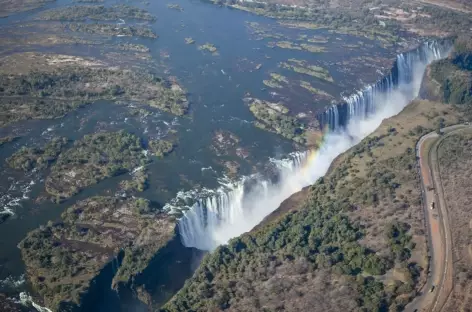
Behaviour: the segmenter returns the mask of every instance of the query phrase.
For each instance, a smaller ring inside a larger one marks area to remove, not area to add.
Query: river
[[[152,26],[159,39],[113,38],[110,43],[130,42],[144,44],[150,48],[154,65],[151,69],[162,76],[175,76],[178,82],[188,91],[191,106],[189,116],[178,118],[151,108],[152,115],[137,118],[130,116],[127,107],[133,104],[117,105],[104,101],[95,103],[71,113],[62,119],[25,121],[0,129],[0,137],[14,133],[22,138],[0,148],[0,209],[11,212],[13,216],[0,225],[0,280],[10,279],[17,280],[25,273],[17,245],[27,233],[50,220],[57,219],[63,210],[78,200],[95,195],[115,194],[119,182],[130,175],[125,175],[106,180],[85,190],[76,196],[59,205],[48,202],[35,202],[44,191],[44,182],[47,172],[34,172],[26,174],[8,168],[4,160],[20,147],[43,143],[54,136],[64,136],[73,140],[97,131],[125,129],[146,139],[170,135],[176,138],[179,147],[166,159],[154,162],[148,167],[150,186],[142,195],[164,206],[181,191],[218,188],[222,177],[227,177],[222,161],[235,161],[241,166],[238,174],[227,179],[235,181],[252,174],[264,174],[275,163],[268,160],[284,158],[290,153],[305,150],[280,136],[256,128],[253,123],[254,119],[243,99],[247,96],[283,103],[295,114],[304,113],[311,119],[335,102],[341,101],[341,94],[348,95],[368,84],[373,83],[390,70],[396,52],[394,48],[385,49],[378,43],[368,39],[332,33],[326,30],[304,30],[282,27],[274,20],[200,1],[172,1],[184,8],[182,12],[169,9],[166,2],[154,1],[147,5],[137,2],[131,4],[148,10],[158,18]],[[268,34],[278,34],[283,40],[295,42],[305,37],[323,37],[326,41],[323,45],[328,52],[318,53],[267,46],[275,38],[265,38],[255,33],[254,22]],[[325,82],[310,76],[292,72],[278,65],[291,58],[305,60],[309,63],[327,68],[335,83]],[[238,157],[233,149],[226,155],[217,155],[213,148],[216,131],[228,131],[240,138],[237,146],[247,152],[247,157]],[[50,47],[27,46],[15,51],[35,51],[72,54],[98,57],[100,48],[59,45]],[[32,21],[41,9],[0,19],[0,28],[14,27]],[[289,78],[289,83],[282,89],[268,89],[262,82],[271,73],[279,73]],[[333,96],[332,100],[314,100],[313,95],[298,84],[301,79]],[[11,286],[3,283],[0,290],[12,293],[29,289],[25,284]],[[207,42],[214,44],[218,50],[218,55],[200,51],[197,46]],[[46,6],[50,8],[71,5],[71,1],[61,0]],[[382,59],[378,64],[360,61],[367,57]],[[197,44],[189,45],[184,42],[187,37],[193,38]],[[119,1],[106,1],[105,5],[120,3]],[[126,25],[135,22],[124,20]],[[5,51],[3,55],[13,52]]]

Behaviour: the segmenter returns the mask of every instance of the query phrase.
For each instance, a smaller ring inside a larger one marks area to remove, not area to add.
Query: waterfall
[[[376,100],[379,95],[388,95],[401,89],[408,97],[412,98],[416,97],[416,88],[412,88],[407,86],[413,82],[415,75],[418,71],[423,72],[427,64],[446,55],[451,47],[450,43],[433,41],[424,43],[414,50],[397,55],[396,59],[390,73],[381,79],[376,83],[368,86],[361,90],[345,98],[343,103],[329,107],[326,111],[318,116],[319,121],[323,127],[329,127],[330,130],[337,130],[346,126],[351,119],[360,118],[366,118],[375,113],[383,103]]]
[[[186,211],[178,223],[179,231],[183,244],[188,247],[195,247],[202,250],[211,250],[222,243],[226,243],[228,239],[240,234],[238,228],[222,228],[223,223],[235,225],[241,222],[241,216],[248,216],[249,210],[258,211],[257,207],[253,207],[253,203],[262,198],[268,198],[274,191],[279,181],[286,179],[299,169],[306,162],[307,152],[294,152],[286,159],[268,159],[277,170],[277,177],[276,181],[256,175],[244,177],[235,182],[224,179],[219,180],[221,187],[215,190],[204,190],[199,193],[192,191],[179,193],[174,201],[166,204],[164,208],[169,211],[184,207]],[[215,235],[215,230],[220,228],[227,234]],[[196,200],[188,205],[184,204],[192,198]],[[293,185],[295,193],[301,185]]]
[[[245,177],[236,182],[221,181],[221,187],[216,190],[205,190],[201,192],[179,193],[176,199],[165,206],[170,212],[176,209],[183,209],[183,215],[179,221],[178,226],[183,244],[188,247],[195,247],[202,250],[212,250],[221,244],[227,243],[230,239],[250,230],[272,212],[287,198],[304,187],[312,184],[326,173],[332,161],[339,155],[360,141],[377,128],[384,119],[399,113],[418,93],[426,66],[432,61],[446,56],[450,46],[435,42],[423,44],[416,50],[398,55],[391,73],[375,84],[367,87],[347,98],[343,104],[331,107],[319,118],[335,131],[330,131],[324,136],[323,143],[318,150],[304,153],[295,153],[285,160],[269,159],[276,167],[280,177],[275,181],[257,176]],[[189,203],[189,198],[194,198],[194,201]]]

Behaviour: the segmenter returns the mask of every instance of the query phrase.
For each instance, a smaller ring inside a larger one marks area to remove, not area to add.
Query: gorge
[[[470,99],[470,74],[454,68],[457,64],[470,65],[460,34],[472,27],[470,16],[420,1],[412,3],[399,0],[335,0],[299,2],[284,7],[280,2],[202,1],[66,0],[44,1],[24,12],[24,1],[0,0],[0,29],[0,173],[0,310],[33,312],[94,311],[106,312],[259,311],[400,311],[418,297],[430,264],[416,168],[415,143],[424,133],[471,119],[459,100]]]
[[[188,247],[193,247],[203,250],[212,250],[245,232],[249,231],[280,205],[280,203],[294,193],[313,183],[325,174],[333,160],[339,155],[359,142],[378,127],[383,119],[396,115],[412,100],[417,97],[426,66],[433,61],[446,57],[451,49],[451,43],[434,41],[421,44],[418,48],[398,55],[390,73],[378,82],[351,96],[346,98],[344,103],[330,107],[326,112],[320,115],[320,119],[327,129],[319,149],[302,153],[293,154],[292,158],[277,162],[279,173],[279,180],[275,182],[258,177],[247,177],[236,183],[224,185],[210,196],[199,200],[185,212],[178,225],[183,244]]]

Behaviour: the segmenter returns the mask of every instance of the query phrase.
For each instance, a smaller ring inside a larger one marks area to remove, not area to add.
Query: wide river
[[[8,168],[4,160],[22,146],[44,143],[53,136],[63,136],[73,139],[101,130],[125,129],[147,139],[168,136],[175,137],[178,143],[176,150],[166,159],[154,162],[149,166],[150,186],[142,195],[163,205],[172,200],[178,192],[201,188],[217,188],[219,179],[225,176],[223,161],[236,161],[240,166],[240,171],[234,178],[268,170],[269,158],[280,158],[300,148],[279,136],[256,128],[253,123],[254,119],[243,99],[248,96],[276,102],[282,101],[294,114],[303,113],[313,117],[331,104],[331,100],[316,100],[310,92],[300,87],[300,80],[308,81],[314,87],[331,94],[334,102],[340,102],[341,94],[348,95],[365,84],[374,82],[392,65],[386,61],[384,68],[361,61],[367,57],[394,60],[395,51],[383,48],[379,43],[363,38],[331,33],[326,30],[293,29],[280,26],[276,21],[241,11],[230,9],[199,1],[172,1],[184,8],[182,12],[168,8],[166,1],[151,1],[148,5],[138,2],[128,3],[148,10],[158,18],[152,26],[159,39],[134,39],[114,38],[111,43],[123,42],[142,43],[150,48],[154,64],[151,69],[163,76],[175,76],[178,82],[188,91],[191,108],[188,116],[180,118],[154,110],[152,115],[138,118],[130,116],[126,105],[99,102],[71,113],[61,119],[22,122],[0,129],[0,137],[13,133],[22,137],[17,142],[0,147],[0,211],[11,211],[14,215],[0,226],[0,281],[0,291],[12,293],[21,290],[25,285],[15,288],[11,281],[19,280],[25,272],[17,245],[28,232],[51,220],[57,219],[64,209],[78,200],[94,195],[109,195],[115,193],[119,182],[130,175],[126,175],[106,180],[86,190],[62,204],[42,203],[35,200],[44,192],[44,179],[47,173],[34,172],[26,174]],[[310,76],[294,73],[278,66],[291,58],[303,60],[310,64],[327,68],[335,82],[328,83]],[[233,148],[226,156],[215,153],[213,148],[216,131],[230,131],[240,139],[237,146],[247,153],[247,158],[238,157]],[[326,53],[311,53],[307,51],[268,47],[270,41],[300,41],[322,37]],[[30,45],[14,50],[65,53],[86,56],[98,56],[100,47],[76,47],[63,45],[44,47]],[[7,29],[33,21],[39,10],[16,15],[0,20],[0,27]],[[279,73],[290,79],[283,89],[268,89],[263,83],[270,73]],[[198,44],[213,43],[218,48],[218,56],[198,50]],[[48,5],[49,8],[71,5],[71,1],[61,1]],[[262,30],[267,34],[275,34],[282,39],[266,38],[254,32]],[[189,45],[184,42],[187,37],[193,38],[197,44]],[[1,56],[13,52],[2,48]],[[105,5],[120,3],[119,1],[106,1]]]

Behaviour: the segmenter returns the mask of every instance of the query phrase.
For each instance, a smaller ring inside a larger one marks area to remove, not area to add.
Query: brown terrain
[[[469,180],[472,173],[472,133],[470,129],[467,129],[448,137],[444,139],[438,149],[439,157],[440,174],[447,204],[449,221],[451,225],[453,262],[454,264],[454,284],[452,292],[444,306],[443,311],[471,311],[472,307],[472,207],[470,206],[472,190],[472,182]]]
[[[434,5],[453,10],[466,13],[472,13],[472,3],[468,0],[420,0],[417,2],[422,2],[422,3]]]
[[[14,13],[22,12],[36,9],[41,7],[50,2],[54,2],[54,0],[0,0],[0,17],[6,17]]]
[[[404,36],[395,31],[401,29],[415,35],[424,36],[437,36],[442,37],[461,32],[468,33],[472,27],[469,15],[472,11],[472,4],[467,0],[419,0],[413,1],[391,0],[379,0],[375,1],[365,0],[266,0],[265,3],[287,6],[293,6],[310,9],[309,13],[305,14],[304,19],[313,21],[312,27],[327,27],[337,31],[353,31],[358,34],[368,36],[375,34],[379,35],[391,32],[397,35]],[[272,13],[264,13],[258,13],[284,18],[284,14]],[[238,4],[236,7],[241,8]]]

